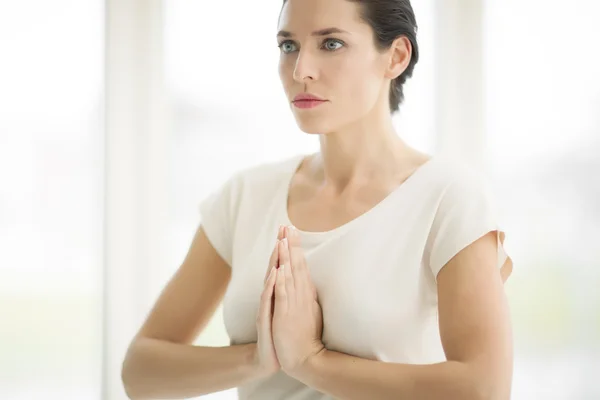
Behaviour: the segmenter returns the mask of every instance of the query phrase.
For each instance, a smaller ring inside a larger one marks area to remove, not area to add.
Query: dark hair
[[[410,42],[412,49],[412,55],[408,65],[404,72],[391,82],[389,96],[390,111],[393,113],[399,110],[399,105],[403,102],[404,98],[403,86],[407,79],[411,77],[415,66],[419,58],[419,53],[417,39],[417,25],[415,15],[410,0],[346,0],[359,4],[361,8],[360,16],[362,20],[370,25],[374,33],[375,46],[380,50],[389,49],[395,40],[399,37],[405,36]],[[282,1],[285,4],[287,0]]]
[[[403,102],[404,98],[403,86],[407,79],[411,77],[415,66],[418,61],[419,55],[417,40],[417,25],[415,15],[410,0],[348,0],[360,4],[362,9],[361,14],[361,18],[370,25],[374,32],[376,46],[381,50],[390,48],[394,40],[400,37],[404,36],[410,41],[412,49],[412,54],[411,59],[407,67],[403,73],[391,82],[389,97],[390,108],[391,112],[398,111],[399,105]]]

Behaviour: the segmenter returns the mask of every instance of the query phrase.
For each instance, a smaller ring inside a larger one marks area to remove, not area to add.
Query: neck
[[[397,134],[393,126],[391,117],[387,111],[387,115],[376,118],[367,118],[337,131],[320,135],[320,152],[314,160],[313,164],[314,170],[319,175],[324,185],[330,186],[337,192],[341,192],[347,187],[354,185],[361,185],[374,179],[380,180],[399,174],[400,165],[399,161],[408,157],[410,150]]]

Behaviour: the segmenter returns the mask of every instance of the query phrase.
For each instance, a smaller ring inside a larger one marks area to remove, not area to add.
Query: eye
[[[343,42],[337,39],[326,39],[323,44],[323,48],[328,51],[335,51],[344,46]]]
[[[280,43],[278,46],[284,54],[290,53],[296,50],[296,45],[291,41],[287,40]]]

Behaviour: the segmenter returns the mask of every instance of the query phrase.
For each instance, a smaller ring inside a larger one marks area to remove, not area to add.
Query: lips
[[[299,94],[294,97],[293,102],[310,101],[324,101],[326,100],[318,96],[310,94],[311,93],[301,93],[303,94]]]

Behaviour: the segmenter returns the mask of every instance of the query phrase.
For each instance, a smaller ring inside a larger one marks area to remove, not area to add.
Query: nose
[[[293,75],[294,80],[300,83],[304,83],[308,81],[316,80],[318,78],[317,65],[315,58],[307,51],[300,50],[297,57]]]

